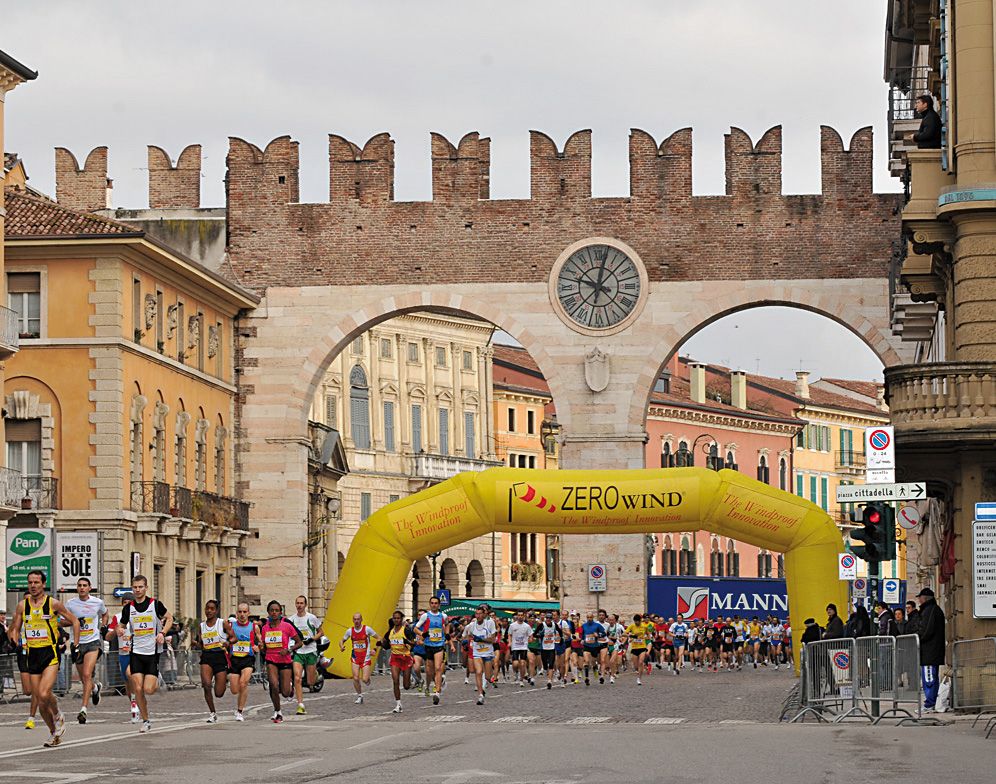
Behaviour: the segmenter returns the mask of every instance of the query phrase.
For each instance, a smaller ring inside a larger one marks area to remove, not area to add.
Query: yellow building
[[[498,460],[513,468],[553,469],[558,467],[559,449],[557,437],[560,431],[550,390],[540,371],[525,349],[495,344],[492,369],[494,399],[495,451]],[[559,599],[559,540],[557,536],[538,533],[504,533],[502,539],[501,582],[499,598],[519,601]]]
[[[16,512],[22,492],[22,478],[14,469],[7,466],[5,453],[0,453],[0,546],[0,587],[6,576],[6,532],[7,522]],[[36,78],[38,74],[0,50],[0,151],[3,151],[5,121],[4,117],[6,97],[18,85]],[[19,341],[16,314],[9,308],[0,306],[0,398],[4,392],[5,362],[9,360],[18,349]],[[0,280],[4,269],[4,251],[5,219],[4,210],[0,208]],[[4,155],[3,181],[6,182],[9,171],[15,167],[16,156]],[[0,438],[3,438],[4,422],[0,417]]]
[[[164,600],[178,616],[198,616],[206,598],[220,598],[224,613],[235,607],[239,547],[248,533],[248,505],[237,500],[233,422],[237,404],[234,339],[240,311],[254,307],[259,298],[151,239],[132,226],[72,210],[21,190],[6,189],[6,281],[8,306],[16,312],[22,350],[8,363],[4,405],[7,412],[6,455],[25,478],[22,508],[10,524],[16,527],[55,527],[58,534],[68,531],[99,532],[101,572],[96,590],[105,596],[140,571],[150,578],[150,592]]]

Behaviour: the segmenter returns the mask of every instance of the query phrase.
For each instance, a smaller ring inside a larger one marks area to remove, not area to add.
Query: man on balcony
[[[919,129],[914,133],[913,138],[919,149],[941,149],[942,129],[941,120],[933,105],[933,97],[927,93],[918,97],[915,102],[915,116],[922,120]]]

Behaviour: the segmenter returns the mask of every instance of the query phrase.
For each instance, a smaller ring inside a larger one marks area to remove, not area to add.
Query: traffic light
[[[879,504],[882,522],[879,527],[880,538],[877,543],[881,562],[890,562],[896,559],[897,545],[895,514],[895,509],[892,503]]]
[[[851,532],[851,538],[863,542],[864,546],[853,546],[850,551],[856,556],[865,560],[870,563],[877,563],[885,560],[884,555],[882,530],[885,521],[884,504],[872,502],[851,511],[850,515],[852,522],[862,527]]]

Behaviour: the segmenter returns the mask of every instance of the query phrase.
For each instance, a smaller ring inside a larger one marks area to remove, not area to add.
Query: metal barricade
[[[854,640],[846,638],[808,642],[802,652],[802,676],[804,680],[801,691],[801,709],[791,722],[803,721],[808,714],[816,717],[818,721],[838,720],[850,714],[855,708],[852,663],[854,659]]]
[[[20,672],[17,666],[16,659],[16,654],[0,654],[0,702],[9,703],[21,696],[21,688]]]
[[[996,637],[956,641],[953,645],[953,656],[952,707],[956,710],[976,710],[980,713],[973,722],[973,727],[985,716],[996,713]],[[996,718],[990,718],[985,726],[987,739],[996,727]]]
[[[897,717],[905,713],[907,717],[919,720],[922,716],[922,685],[920,659],[919,638],[916,634],[897,636],[895,645],[894,686],[894,703],[891,713]],[[904,711],[900,707],[903,703],[914,707]]]

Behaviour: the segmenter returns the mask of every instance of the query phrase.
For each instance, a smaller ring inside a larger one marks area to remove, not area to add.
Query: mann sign
[[[785,579],[685,577],[666,577],[650,576],[648,580],[648,612],[666,617],[673,617],[680,613],[687,618],[711,618],[737,615],[744,617],[775,615],[782,619],[788,616],[788,602]]]

